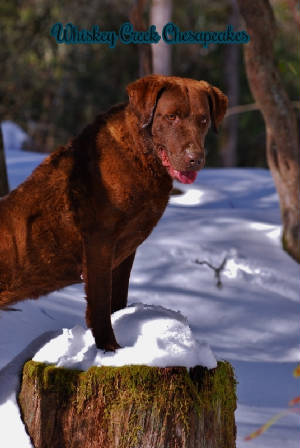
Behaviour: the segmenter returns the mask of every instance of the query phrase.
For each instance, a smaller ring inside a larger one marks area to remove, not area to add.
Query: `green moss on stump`
[[[36,385],[43,390],[53,391],[57,391],[64,401],[68,401],[69,397],[76,392],[78,383],[79,376],[82,372],[78,370],[73,370],[57,367],[54,365],[49,365],[44,363],[29,361],[25,365],[23,371],[23,377],[26,376],[35,381]]]
[[[71,370],[28,360],[23,369],[23,384],[29,382],[34,385],[34,389],[42,396],[50,398],[54,393],[58,408],[63,408],[71,403],[73,419],[75,414],[86,415],[87,410],[94,406],[95,401],[101,403],[97,418],[101,420],[101,425],[108,427],[108,440],[114,440],[115,423],[113,420],[119,421],[121,416],[128,414],[128,420],[124,425],[117,443],[120,448],[140,446],[145,424],[149,425],[149,419],[158,426],[155,430],[164,438],[164,432],[169,431],[168,424],[171,418],[176,431],[183,432],[180,437],[186,440],[189,436],[192,414],[202,421],[204,426],[209,424],[212,429],[222,421],[228,428],[223,428],[226,434],[219,436],[225,440],[235,438],[234,412],[236,405],[236,397],[235,390],[236,384],[230,364],[226,362],[219,362],[216,369],[209,370],[199,366],[189,371],[183,367],[160,368],[137,365],[118,367],[92,367],[87,371]],[[21,391],[20,398],[21,408],[24,407],[24,402]],[[230,447],[235,446],[232,442],[223,446]],[[34,424],[32,418],[30,422]],[[218,422],[212,424],[214,420]]]

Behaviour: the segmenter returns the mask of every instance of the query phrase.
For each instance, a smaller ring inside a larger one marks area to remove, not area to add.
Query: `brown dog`
[[[205,82],[175,77],[152,75],[136,81],[128,86],[129,104],[115,106],[97,119],[67,145],[59,148],[44,161],[23,184],[0,201],[0,307],[28,298],[36,298],[84,279],[87,298],[86,320],[93,333],[98,348],[113,350],[118,347],[111,325],[111,313],[126,306],[130,273],[136,249],[148,236],[164,212],[174,178],[184,183],[192,183],[205,162],[204,140],[210,125],[216,129],[224,116],[227,105],[227,97],[218,89]]]

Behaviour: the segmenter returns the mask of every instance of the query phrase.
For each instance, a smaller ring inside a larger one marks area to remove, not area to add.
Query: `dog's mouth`
[[[160,157],[162,162],[162,165],[165,166],[169,174],[172,178],[177,180],[182,183],[186,184],[190,184],[194,182],[196,179],[198,172],[193,170],[189,171],[183,170],[185,171],[180,171],[175,169],[172,165],[169,158],[167,151],[165,148],[160,147],[158,151]]]

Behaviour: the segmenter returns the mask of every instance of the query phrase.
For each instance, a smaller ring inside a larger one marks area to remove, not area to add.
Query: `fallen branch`
[[[5,307],[0,310],[2,311],[7,311],[20,312],[21,310],[21,309],[10,307]]]
[[[224,269],[228,259],[227,256],[225,256],[220,266],[218,267],[213,266],[212,264],[205,260],[204,261],[200,261],[197,259],[196,258],[195,263],[201,265],[205,265],[212,269],[213,270],[215,274],[215,278],[217,279],[217,283],[216,285],[220,290],[223,286],[221,279],[221,273],[223,269]]]

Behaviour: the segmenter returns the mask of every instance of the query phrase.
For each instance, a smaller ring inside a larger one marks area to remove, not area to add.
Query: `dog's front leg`
[[[111,306],[112,284],[112,263],[114,251],[114,245],[109,238],[104,238],[100,233],[92,233],[84,237],[84,275],[87,303],[86,320],[88,327],[90,327],[94,336],[97,348],[103,349],[107,351],[113,351],[120,347],[115,338],[111,323]]]
[[[130,274],[135,256],[135,252],[130,255],[117,267],[113,270],[112,275],[112,313],[118,310],[125,308],[127,304],[128,291]]]

